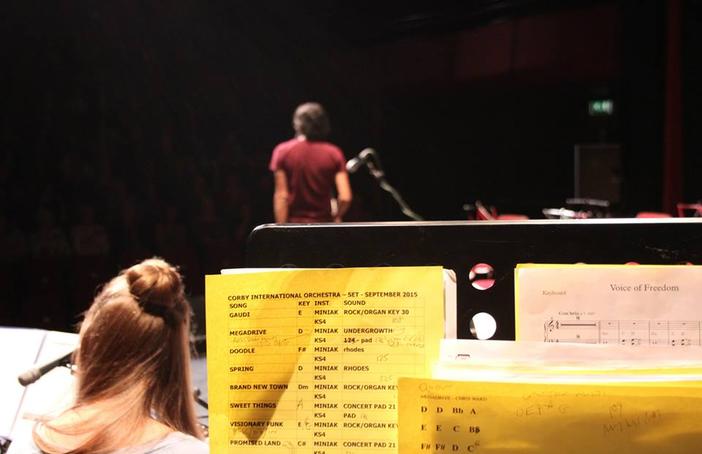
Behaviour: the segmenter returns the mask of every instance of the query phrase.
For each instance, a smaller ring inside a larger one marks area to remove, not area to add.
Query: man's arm
[[[348,173],[345,171],[336,172],[335,181],[337,192],[337,210],[334,217],[334,222],[341,222],[344,215],[349,209],[352,199],[352,192],[349,180]]]
[[[288,219],[288,199],[289,197],[288,192],[287,179],[283,170],[276,170],[274,173],[275,188],[273,198],[273,207],[275,222],[278,223],[285,223]]]

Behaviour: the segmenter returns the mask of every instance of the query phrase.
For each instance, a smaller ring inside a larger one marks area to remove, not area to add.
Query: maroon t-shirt
[[[341,150],[336,146],[328,142],[300,140],[296,138],[279,144],[273,151],[269,167],[271,171],[283,170],[287,178],[289,195],[289,222],[329,222],[333,220],[331,212],[331,200],[335,186],[335,175],[341,171],[345,171],[345,159]]]

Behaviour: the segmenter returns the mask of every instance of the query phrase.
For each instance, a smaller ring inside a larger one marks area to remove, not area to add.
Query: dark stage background
[[[679,187],[680,201],[693,202],[702,198],[702,159],[700,67],[702,1],[588,1],[484,0],[429,2],[312,1],[71,1],[7,0],[0,7],[0,102],[0,170],[1,324],[69,329],[79,312],[87,307],[98,283],[145,256],[157,254],[181,266],[193,299],[203,295],[203,275],[242,264],[246,237],[254,226],[271,221],[272,180],[266,166],[274,144],[291,137],[290,116],[296,104],[312,99],[324,103],[331,116],[334,140],[350,159],[366,146],[380,154],[388,178],[414,210],[428,220],[466,219],[463,205],[480,200],[503,212],[522,213],[537,219],[545,207],[561,207],[574,194],[573,151],[575,144],[608,143],[621,146],[621,164],[603,171],[620,182],[621,191],[611,211],[619,217],[666,209],[664,194]],[[379,221],[405,219],[394,202],[363,169],[350,177],[355,197],[348,221]],[[673,182],[664,178],[666,120],[671,118],[666,101],[678,89],[679,157]],[[612,116],[589,116],[587,106],[592,99],[613,99],[615,108]],[[670,55],[678,55],[678,69],[670,79]]]

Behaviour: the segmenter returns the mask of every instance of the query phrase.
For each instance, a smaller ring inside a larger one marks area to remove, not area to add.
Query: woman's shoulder
[[[156,443],[151,443],[138,447],[119,450],[116,454],[209,454],[209,444],[192,436],[181,432],[173,432]],[[18,440],[14,440],[9,449],[8,454],[41,454],[42,452],[34,443],[30,436],[29,438]]]
[[[147,450],[142,452],[145,454],[205,454],[209,453],[209,446],[207,443],[192,436],[181,432],[172,432],[167,436]]]

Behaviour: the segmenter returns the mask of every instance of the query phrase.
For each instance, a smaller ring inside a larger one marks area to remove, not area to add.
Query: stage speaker
[[[576,144],[574,148],[574,197],[604,200],[608,201],[613,205],[619,203],[621,199],[622,174],[621,169],[621,148],[619,144],[611,144],[600,143],[596,144]]]

